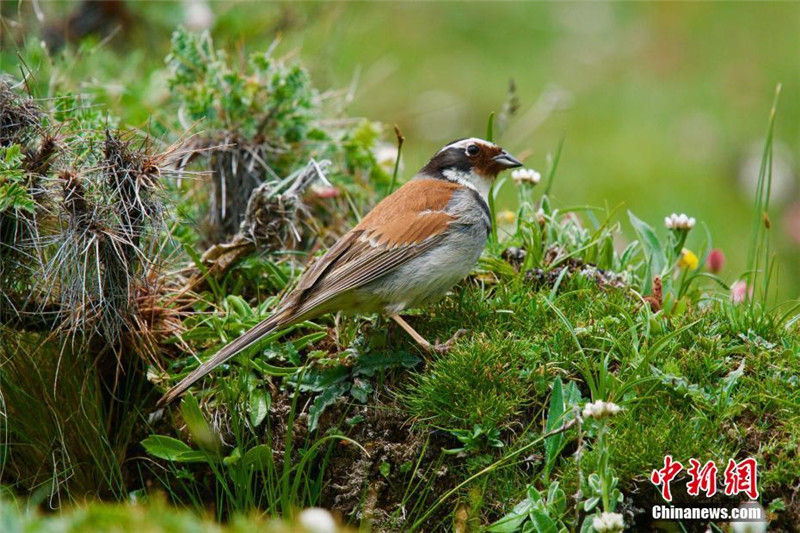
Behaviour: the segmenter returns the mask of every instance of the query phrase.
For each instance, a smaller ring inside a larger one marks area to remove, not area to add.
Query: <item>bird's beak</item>
[[[503,169],[517,168],[523,166],[523,163],[508,153],[504,149],[501,153],[493,157],[493,161]]]

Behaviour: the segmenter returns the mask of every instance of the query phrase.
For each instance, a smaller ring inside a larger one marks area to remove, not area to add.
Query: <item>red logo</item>
[[[757,487],[757,461],[753,458],[748,458],[738,462],[733,459],[730,459],[724,472],[724,493],[728,496],[733,496],[744,493],[753,500],[757,499],[759,495]],[[709,498],[717,493],[717,476],[718,470],[714,461],[710,460],[703,464],[695,458],[689,458],[690,467],[686,470],[690,478],[687,484],[687,493],[692,496],[698,496],[702,492]],[[650,479],[653,484],[660,487],[662,496],[666,502],[672,502],[672,496],[670,483],[684,468],[680,462],[674,461],[671,455],[666,455],[663,468],[652,471]]]
[[[714,461],[708,461],[701,467],[701,463],[692,457],[689,461],[691,465],[687,472],[691,478],[687,485],[687,494],[694,496],[698,496],[701,490],[709,497],[713,496],[717,492],[716,481],[717,468]]]
[[[725,495],[736,495],[742,492],[746,494],[752,499],[758,499],[757,480],[757,463],[755,459],[751,458],[747,458],[737,463],[734,459],[730,459],[724,473],[725,491]]]
[[[679,462],[673,462],[672,456],[668,455],[664,459],[664,467],[660,470],[654,470],[651,475],[651,482],[656,486],[661,485],[662,496],[666,501],[671,502],[672,500],[672,496],[670,488],[670,484],[673,478],[683,469],[683,465]]]

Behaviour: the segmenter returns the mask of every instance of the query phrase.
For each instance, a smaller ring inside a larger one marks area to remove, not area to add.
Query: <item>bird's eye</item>
[[[474,144],[470,144],[467,148],[466,150],[468,155],[472,156],[476,156],[479,152],[479,148],[478,146]]]

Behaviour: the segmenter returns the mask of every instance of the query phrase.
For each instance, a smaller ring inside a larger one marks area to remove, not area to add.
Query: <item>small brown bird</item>
[[[294,290],[287,294],[272,315],[229,344],[167,392],[160,403],[170,402],[219,365],[251,346],[274,330],[330,312],[384,313],[394,320],[426,350],[446,349],[449,344],[433,346],[398,315],[400,311],[439,299],[455,284],[468,275],[483,251],[492,223],[487,200],[491,184],[501,170],[522,166],[521,162],[493,143],[475,137],[452,142],[437,152],[412,180],[384,199],[303,274]]]

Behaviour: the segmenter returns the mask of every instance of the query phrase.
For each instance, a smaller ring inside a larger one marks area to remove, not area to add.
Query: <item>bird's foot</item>
[[[458,329],[455,333],[449,340],[443,343],[437,342],[433,347],[433,351],[440,354],[446,354],[452,348],[452,344],[460,337],[468,333],[468,329]]]

